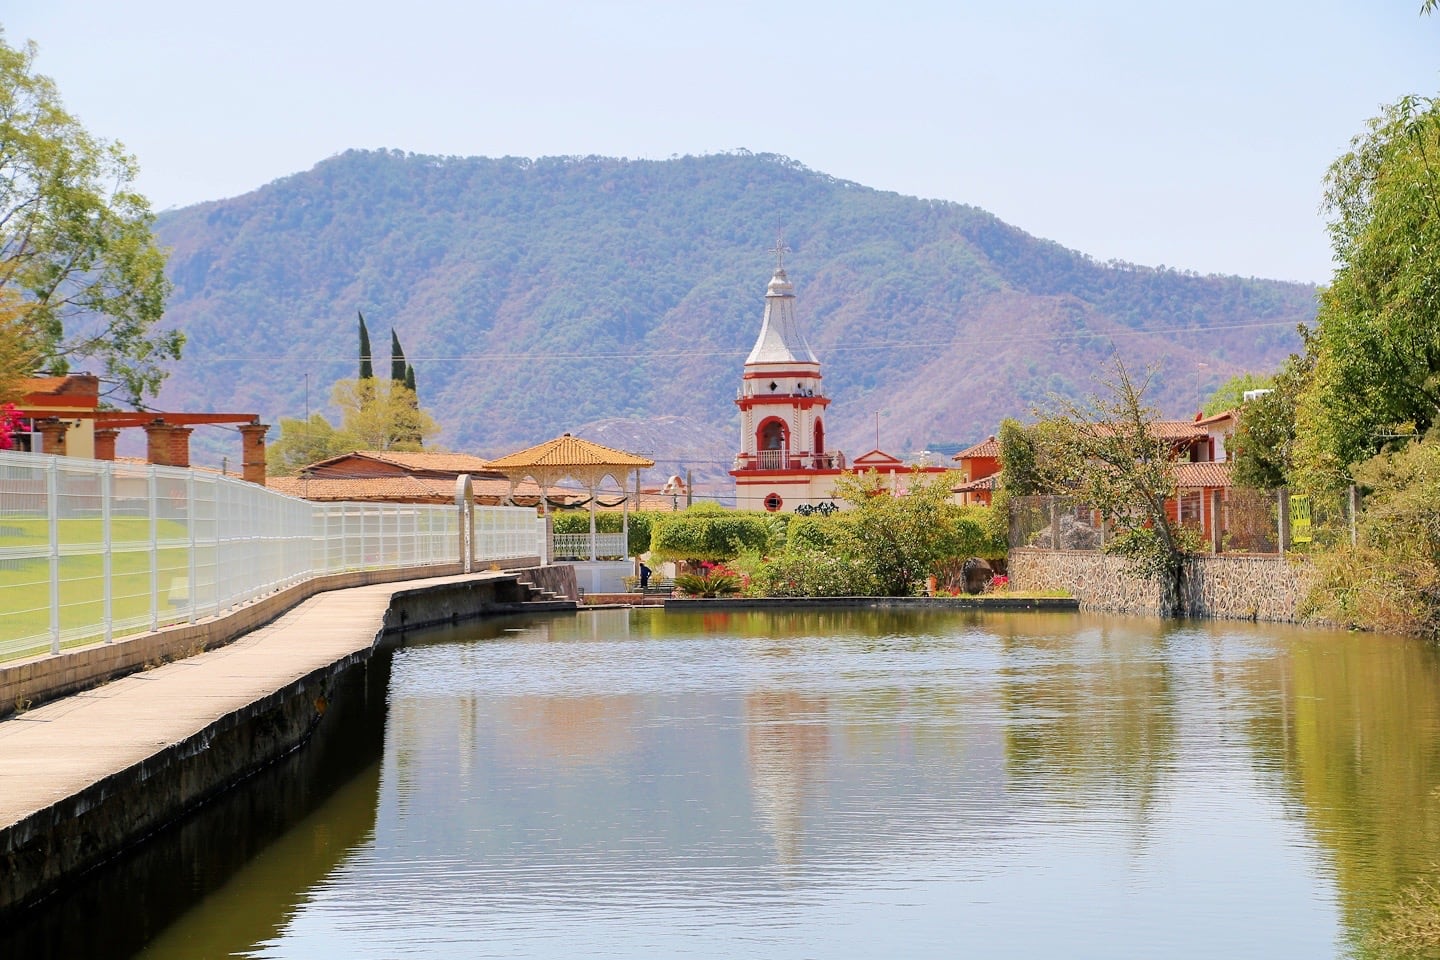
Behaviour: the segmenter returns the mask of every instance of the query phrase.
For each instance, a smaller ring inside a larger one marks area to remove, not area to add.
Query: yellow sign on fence
[[[1289,504],[1291,539],[1291,543],[1310,543],[1312,539],[1312,522],[1310,497],[1306,495],[1297,495],[1289,497]]]

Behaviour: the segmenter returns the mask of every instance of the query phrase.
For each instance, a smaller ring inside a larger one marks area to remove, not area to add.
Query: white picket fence
[[[461,562],[461,510],[455,506],[366,503],[321,504],[292,498],[235,478],[195,470],[0,451],[0,661],[213,616],[310,578],[350,571],[399,569]],[[474,562],[546,556],[545,526],[531,508],[475,507],[471,540]]]

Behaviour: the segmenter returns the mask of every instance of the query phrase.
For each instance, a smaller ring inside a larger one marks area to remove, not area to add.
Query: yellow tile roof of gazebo
[[[566,434],[560,437],[487,462],[489,469],[504,473],[541,468],[583,468],[606,467],[624,469],[636,469],[654,467],[655,461]]]
[[[567,433],[560,437],[488,462],[488,469],[505,475],[513,484],[528,475],[544,488],[566,478],[577,479],[593,490],[608,475],[624,489],[629,472],[655,466],[653,460],[578,438]]]

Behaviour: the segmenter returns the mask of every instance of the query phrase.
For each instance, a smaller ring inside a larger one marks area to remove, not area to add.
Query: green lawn
[[[0,660],[48,651],[50,643],[50,588],[49,527],[46,519],[4,517],[0,519],[0,633]],[[77,631],[64,646],[84,645],[104,635],[102,522],[96,518],[59,521],[60,625],[62,632]],[[112,615],[117,634],[139,632],[150,628],[151,586],[148,518],[112,518]],[[168,520],[158,523],[157,532],[162,545],[156,554],[161,624],[184,620],[187,608],[171,606],[171,588],[183,589],[189,573],[188,534],[184,523]],[[213,547],[205,550],[213,564]],[[175,547],[175,539],[186,543]]]

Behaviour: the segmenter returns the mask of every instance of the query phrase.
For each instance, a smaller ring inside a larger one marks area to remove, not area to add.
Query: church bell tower
[[[740,411],[740,450],[730,471],[736,482],[737,508],[788,512],[805,503],[815,506],[827,502],[845,462],[842,454],[826,446],[825,417],[830,400],[823,394],[820,364],[809,346],[796,320],[794,287],[783,268],[784,247],[777,243],[775,272],[768,285],[759,335],[745,362],[741,385],[735,401]]]

